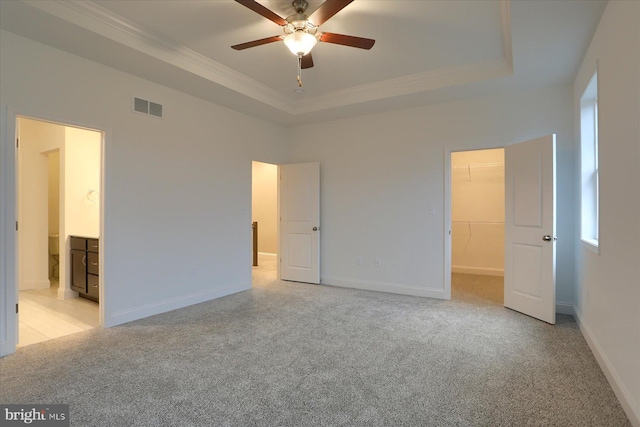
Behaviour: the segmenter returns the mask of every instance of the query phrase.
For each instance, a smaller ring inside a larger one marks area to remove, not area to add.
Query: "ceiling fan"
[[[274,42],[283,41],[292,53],[298,57],[298,85],[302,88],[301,70],[314,67],[311,51],[317,42],[322,42],[336,44],[370,50],[376,40],[346,35],[317,31],[321,25],[352,2],[354,0],[327,0],[323,3],[309,16],[305,13],[309,3],[304,0],[295,0],[291,3],[296,13],[286,18],[282,18],[277,14],[253,0],[234,0],[239,3],[282,27],[284,34],[265,38],[231,46],[234,50],[242,50]]]

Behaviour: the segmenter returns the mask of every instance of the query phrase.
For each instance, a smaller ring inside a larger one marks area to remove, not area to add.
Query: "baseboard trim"
[[[274,257],[278,255],[275,253],[259,252],[258,251],[258,255],[271,256],[272,256]]]
[[[640,427],[640,409],[635,404],[631,394],[624,384],[621,380],[619,375],[613,366],[589,327],[584,321],[579,311],[575,310],[575,317],[580,329],[596,359],[631,423],[635,427]]]
[[[452,273],[471,274],[479,275],[498,276],[504,276],[504,269],[495,268],[475,267],[468,266],[452,265],[451,270]]]
[[[562,314],[571,315],[575,317],[575,312],[574,305],[571,303],[560,302],[556,302],[556,313],[558,314]]]
[[[443,290],[423,288],[409,285],[391,283],[349,279],[330,277],[321,277],[321,284],[332,286],[358,289],[372,291],[415,296],[426,297],[440,299],[447,299]]]
[[[146,305],[126,310],[119,311],[105,317],[105,327],[111,327],[159,314],[200,303],[219,298],[236,293],[251,289],[252,283],[224,287],[209,291],[191,294],[184,296],[160,302]]]
[[[47,279],[48,280],[33,281],[27,282],[23,282],[22,286],[18,287],[20,291],[25,290],[42,289],[46,289],[50,287],[51,285],[50,281]]]
[[[59,288],[57,292],[57,298],[62,300],[71,299],[77,297],[78,297],[78,292],[68,289]]]

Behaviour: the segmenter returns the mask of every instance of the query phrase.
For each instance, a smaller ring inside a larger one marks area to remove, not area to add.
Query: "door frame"
[[[101,328],[106,325],[105,316],[108,300],[105,296],[106,266],[104,261],[106,232],[105,222],[106,188],[107,141],[111,140],[111,130],[94,124],[80,123],[65,117],[47,116],[33,112],[15,109],[7,105],[2,105],[0,116],[0,127],[4,130],[0,135],[0,199],[1,203],[0,220],[0,296],[5,303],[0,305],[0,324],[5,326],[0,327],[0,357],[14,353],[18,342],[18,318],[16,311],[18,300],[18,251],[16,225],[17,219],[18,175],[18,154],[16,142],[18,136],[17,121],[19,117],[47,122],[65,126],[74,127],[101,132],[100,187],[100,224],[99,273],[102,285],[99,289],[99,319]]]
[[[444,165],[444,207],[443,218],[444,228],[443,232],[444,242],[444,258],[443,275],[445,300],[451,300],[451,278],[452,246],[451,242],[452,234],[452,186],[451,161],[452,153],[456,152],[477,151],[496,149],[505,149],[506,145],[492,145],[488,144],[483,146],[463,147],[446,147],[443,149]]]

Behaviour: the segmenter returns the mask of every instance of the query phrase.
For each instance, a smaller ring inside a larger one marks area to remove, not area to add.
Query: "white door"
[[[506,147],[505,152],[505,269],[504,306],[555,325],[555,251],[556,247],[555,226],[555,134]]]
[[[318,284],[320,280],[319,262],[320,212],[320,172],[319,163],[279,165],[279,208],[280,222],[279,235],[280,279]]]

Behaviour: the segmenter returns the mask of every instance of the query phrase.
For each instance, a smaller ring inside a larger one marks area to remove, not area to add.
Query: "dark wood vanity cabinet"
[[[79,296],[98,302],[99,298],[99,240],[94,238],[90,238],[75,236],[70,236],[71,256],[71,289],[79,293]]]

